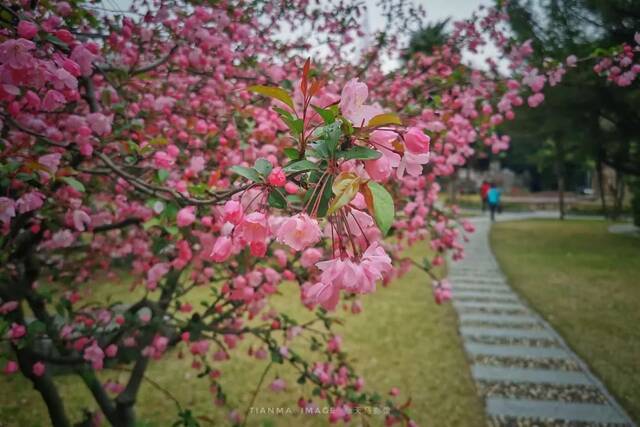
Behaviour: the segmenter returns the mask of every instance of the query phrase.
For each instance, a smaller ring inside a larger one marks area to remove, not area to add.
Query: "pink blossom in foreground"
[[[280,167],[277,167],[273,168],[268,177],[268,183],[276,187],[283,187],[286,183],[286,176],[282,168]]]
[[[342,91],[341,98],[339,106],[342,113],[356,127],[366,126],[370,119],[383,112],[381,108],[373,105],[365,105],[364,103],[368,97],[368,88],[366,84],[361,82],[357,78],[349,81],[344,87]]]
[[[404,135],[404,140],[405,146],[411,153],[416,154],[424,154],[429,152],[430,137],[424,134],[424,132],[418,128],[412,126]]]
[[[280,242],[285,244],[298,252],[308,247],[313,245],[319,241],[321,237],[321,232],[317,220],[310,218],[306,213],[301,213],[286,219],[280,226],[276,234],[276,239]]]
[[[255,243],[253,242],[263,243],[269,235],[270,231],[266,215],[261,212],[254,212],[245,216],[242,221],[238,226],[237,231],[240,236],[248,243]]]

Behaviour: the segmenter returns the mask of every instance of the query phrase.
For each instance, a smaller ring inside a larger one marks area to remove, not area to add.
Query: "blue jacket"
[[[497,188],[492,188],[488,191],[487,195],[487,199],[489,204],[492,204],[496,205],[500,203],[501,191]]]

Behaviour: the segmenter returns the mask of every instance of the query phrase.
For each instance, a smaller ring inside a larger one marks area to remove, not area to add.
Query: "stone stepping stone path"
[[[497,427],[526,426],[555,427],[637,427],[603,385],[590,371],[587,365],[567,346],[562,337],[511,289],[489,247],[488,233],[491,225],[486,218],[473,220],[476,228],[465,248],[466,256],[463,261],[450,263],[449,279],[453,288],[453,305],[459,318],[459,330],[471,367],[471,372],[478,392],[485,401],[488,425]]]

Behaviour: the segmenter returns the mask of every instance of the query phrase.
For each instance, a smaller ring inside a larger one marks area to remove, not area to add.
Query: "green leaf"
[[[300,154],[298,150],[294,148],[288,147],[289,148],[285,148],[283,151],[286,157],[292,160],[297,160],[300,158]]]
[[[274,188],[270,193],[268,197],[268,202],[271,207],[282,209],[286,208],[287,204],[286,198],[280,189]]]
[[[304,123],[302,119],[290,119],[283,117],[282,116],[283,121],[287,124],[290,129],[294,134],[298,135],[302,133],[304,129]]]
[[[263,158],[258,158],[255,163],[254,165],[254,169],[259,173],[265,177],[267,177],[270,173],[273,168],[272,164],[267,160]]]
[[[162,183],[166,181],[169,176],[169,171],[168,171],[165,169],[159,169],[157,172],[157,176],[159,181]]]
[[[46,328],[44,323],[38,320],[34,320],[27,325],[27,328],[29,335],[37,335],[45,332]]]
[[[244,177],[254,182],[261,182],[262,180],[260,176],[256,170],[252,168],[249,168],[241,166],[233,166],[229,169],[234,173]]]
[[[155,226],[157,226],[161,224],[161,222],[159,218],[157,217],[153,217],[142,224],[143,228],[145,231]]]
[[[285,173],[299,172],[313,170],[317,170],[318,166],[314,163],[307,160],[302,160],[291,163],[283,168]]]
[[[326,124],[331,124],[335,121],[335,117],[334,112],[329,109],[324,109],[314,105],[312,105],[312,108],[321,116],[325,123]]]
[[[377,115],[370,119],[367,125],[369,127],[377,127],[387,125],[402,125],[402,122],[398,115],[394,113],[386,113]]]
[[[249,91],[280,100],[294,110],[294,105],[293,101],[290,96],[285,90],[278,87],[274,87],[261,85],[253,85],[248,88]]]
[[[376,150],[366,147],[359,146],[355,146],[347,151],[338,152],[338,157],[342,157],[346,160],[356,159],[365,160],[374,160],[380,158],[382,155],[382,153]]]
[[[272,109],[278,113],[283,119],[294,120],[294,116],[289,112],[281,108],[274,106],[272,106]]]
[[[341,122],[337,121],[331,124],[321,127],[316,130],[316,134],[318,139],[315,143],[311,145],[312,149],[321,154],[321,158],[333,157],[341,136],[342,136],[341,126]]]
[[[165,226],[164,228],[167,233],[171,235],[175,235],[179,233],[179,228],[176,226]]]
[[[283,358],[279,351],[275,349],[271,349],[271,359],[273,363],[283,364]]]
[[[69,46],[64,42],[60,39],[52,34],[47,33],[44,35],[44,39],[49,42],[63,49],[68,50]]]
[[[381,231],[383,236],[387,234],[393,222],[395,215],[395,209],[393,199],[387,190],[381,185],[370,180],[367,184],[371,192],[373,202],[374,216],[377,224]]]
[[[83,184],[75,178],[66,176],[66,177],[59,178],[62,180],[67,184],[76,190],[81,192],[85,192],[85,188]]]
[[[363,183],[361,178],[353,172],[341,172],[336,178],[332,186],[332,190],[335,195],[335,197],[331,203],[327,212],[330,215],[353,200],[359,191],[360,185]]]

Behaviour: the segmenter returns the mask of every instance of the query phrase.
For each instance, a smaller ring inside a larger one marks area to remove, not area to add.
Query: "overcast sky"
[[[489,7],[495,4],[494,0],[414,0],[414,4],[422,5],[426,12],[425,23],[441,21],[447,18],[451,18],[451,21],[466,19],[481,6]],[[384,18],[381,16],[379,8],[376,7],[377,0],[365,0],[368,6],[368,14],[369,28],[373,31],[379,30],[384,24]],[[463,58],[464,62],[473,64],[475,67],[486,68],[484,60],[488,55],[495,55],[496,51],[495,47],[491,46],[487,46],[477,54],[464,53]],[[388,70],[395,67],[396,63],[387,61],[384,67]]]

